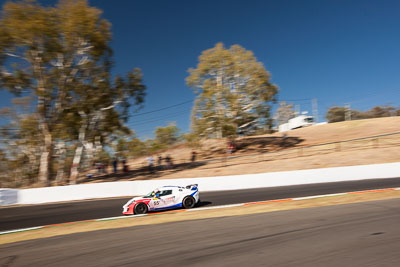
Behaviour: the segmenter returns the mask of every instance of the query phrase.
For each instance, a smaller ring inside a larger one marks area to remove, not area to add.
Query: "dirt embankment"
[[[392,162],[400,162],[400,134],[386,136],[358,141],[345,142],[345,143],[316,146],[322,144],[388,134],[400,132],[400,117],[390,117],[373,119],[352,121],[320,125],[289,131],[285,134],[279,133],[235,139],[237,150],[231,157],[226,157],[227,141],[223,139],[205,140],[202,144],[201,149],[196,150],[197,154],[196,164],[191,164],[190,159],[192,150],[184,145],[180,145],[159,154],[163,157],[170,155],[174,162],[174,168],[169,169],[161,168],[153,172],[147,171],[145,157],[129,160],[130,172],[125,174],[109,175],[97,177],[90,181],[85,180],[81,182],[98,182],[122,180],[137,180],[200,177],[247,174],[281,171],[357,165]]]

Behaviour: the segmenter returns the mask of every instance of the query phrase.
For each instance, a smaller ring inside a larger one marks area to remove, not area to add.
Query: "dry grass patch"
[[[109,221],[85,222],[77,224],[65,225],[23,232],[8,234],[0,236],[0,244],[4,244],[9,243],[40,238],[45,238],[82,232],[137,226],[158,224],[171,222],[230,216],[238,216],[259,213],[296,209],[316,207],[360,202],[389,199],[394,198],[400,198],[400,190],[394,191],[375,192],[359,194],[350,194],[339,196],[331,196],[314,199],[265,203],[235,207],[231,207],[206,210],[193,210],[186,212],[183,210],[179,210],[169,213],[163,213],[158,215],[120,219]]]
[[[376,140],[372,139],[345,143],[339,145],[335,144],[304,148],[308,146],[385,134],[400,132],[400,116],[342,122],[315,126],[298,129],[286,132],[287,138],[293,141],[289,146],[281,146],[283,133],[239,138],[237,142],[245,145],[233,155],[243,157],[224,160],[227,143],[226,139],[219,139],[203,140],[202,150],[198,150],[198,161],[213,159],[215,160],[194,166],[178,167],[174,169],[159,171],[153,174],[142,172],[123,175],[119,177],[99,177],[95,180],[88,181],[84,176],[82,182],[102,182],[124,180],[137,180],[168,179],[235,175],[322,168],[385,163],[400,162],[400,134],[380,138]],[[189,163],[192,149],[182,144],[158,154],[164,156],[171,155],[175,164]],[[130,160],[129,161],[131,171],[146,167],[146,161],[144,157]],[[301,140],[297,144],[295,140]]]

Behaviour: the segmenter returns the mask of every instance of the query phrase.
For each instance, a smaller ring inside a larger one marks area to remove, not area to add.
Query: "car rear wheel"
[[[182,203],[182,204],[185,209],[189,209],[194,207],[196,203],[194,198],[192,196],[189,196],[185,197]]]
[[[148,208],[146,204],[144,203],[139,203],[135,206],[134,210],[134,214],[146,214],[148,212]]]

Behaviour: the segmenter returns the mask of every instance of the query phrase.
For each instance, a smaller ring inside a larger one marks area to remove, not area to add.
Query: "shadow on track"
[[[207,206],[212,204],[212,202],[208,201],[199,201],[201,202],[197,204],[196,207],[202,207]]]

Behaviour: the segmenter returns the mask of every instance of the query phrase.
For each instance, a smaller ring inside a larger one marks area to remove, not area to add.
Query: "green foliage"
[[[263,128],[270,116],[270,107],[267,102],[275,101],[275,96],[278,91],[278,87],[270,82],[270,74],[265,69],[262,63],[258,62],[252,52],[245,49],[238,45],[234,45],[227,49],[219,42],[215,47],[207,50],[202,53],[199,58],[199,62],[196,69],[189,69],[190,74],[186,79],[187,84],[194,89],[197,96],[192,112],[192,128],[193,132],[203,137],[221,137],[236,134],[238,128],[245,125],[249,127],[243,128],[243,130],[253,128]]]
[[[366,112],[365,111],[367,117],[374,118],[385,117],[396,116],[400,110],[396,110],[396,108],[392,106],[376,106],[374,107]]]
[[[166,146],[161,144],[156,141],[151,139],[144,141],[142,141],[134,135],[126,137],[120,137],[117,142],[115,149],[116,154],[125,158],[132,157],[138,157],[154,153],[160,150],[165,148]]]
[[[194,133],[186,133],[188,134],[184,134],[183,137],[185,139],[186,143],[190,148],[197,149],[201,148],[201,144],[199,136],[198,136]]]
[[[345,107],[331,107],[327,112],[325,116],[329,123],[335,122],[346,121],[346,112],[348,112],[348,115],[351,120],[355,120],[373,118],[385,117],[394,116],[400,116],[400,109],[396,109],[395,107],[391,106],[376,106],[364,112],[356,110],[349,110]]]
[[[155,141],[159,143],[160,145],[169,146],[177,142],[179,138],[179,130],[174,123],[172,123],[165,127],[157,127],[155,131],[155,137],[156,135]]]
[[[128,148],[128,140],[126,140],[126,139],[122,137],[118,139],[117,144],[115,148],[115,151],[118,156],[127,157],[129,151]]]
[[[345,120],[345,116],[346,108],[344,107],[331,107],[327,112],[325,116],[329,123],[344,121]]]
[[[28,96],[23,98],[13,99],[14,108],[3,108],[0,112],[0,118],[7,123],[0,126],[0,146],[5,149],[2,151],[0,160],[4,165],[5,168],[0,176],[0,182],[6,186],[22,186],[33,182],[37,172],[40,153],[40,147],[42,143],[38,120],[35,115],[25,113],[30,110],[31,104],[31,100]]]
[[[32,0],[9,2],[4,5],[0,20],[0,87],[17,95],[30,92],[37,107],[29,113],[33,113],[32,118],[25,122],[20,122],[18,126],[28,130],[18,131],[19,139],[27,138],[33,126],[38,129],[30,139],[36,139],[37,147],[41,152],[39,177],[42,182],[49,181],[54,157],[54,144],[60,140],[76,147],[78,144],[100,142],[104,145],[112,134],[129,134],[130,130],[124,124],[128,118],[129,110],[132,105],[140,108],[145,96],[145,87],[142,83],[142,75],[140,69],[134,69],[123,76],[117,76],[113,81],[110,72],[112,64],[110,43],[111,39],[110,23],[101,17],[101,10],[89,6],[87,0],[62,0],[54,7],[43,6]],[[34,119],[38,125],[32,125]]]
[[[149,140],[144,141],[144,143],[146,147],[146,154],[153,154],[159,152],[159,151],[164,149],[168,146],[167,145],[160,143],[155,140],[151,139],[147,139]]]
[[[222,136],[227,137],[232,137],[236,136],[237,132],[237,127],[236,129],[235,125],[229,124],[227,123],[222,126]]]
[[[128,144],[128,148],[129,154],[130,156],[137,157],[141,156],[146,155],[147,151],[146,144],[139,139],[137,138],[133,138]]]
[[[157,127],[155,131],[156,139],[150,139],[142,141],[133,134],[129,135],[131,136],[119,137],[119,138],[115,147],[115,151],[119,156],[128,157],[138,157],[146,155],[153,154],[165,149],[174,144],[180,139],[179,130],[175,124],[170,124],[165,127]]]
[[[111,157],[110,153],[104,150],[102,150],[97,156],[97,160],[105,162],[109,162],[111,161]]]

